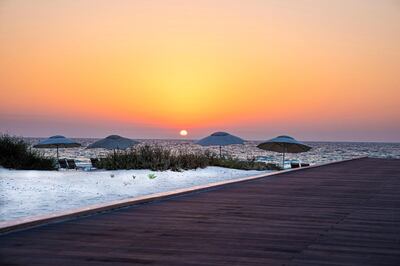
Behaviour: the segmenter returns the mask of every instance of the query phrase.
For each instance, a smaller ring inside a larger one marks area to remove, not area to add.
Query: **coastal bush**
[[[280,167],[274,164],[270,163],[267,164],[262,162],[256,162],[254,158],[246,160],[240,160],[236,158],[230,157],[213,157],[212,161],[210,163],[211,166],[217,166],[221,167],[237,169],[246,170],[280,170]]]
[[[157,177],[154,173],[150,173],[149,175],[148,173],[148,178],[151,179],[155,179]]]
[[[44,157],[44,156],[35,150],[31,150],[30,145],[20,138],[14,137],[5,134],[0,136],[0,166],[7,168],[15,169],[34,170],[55,170],[55,162],[53,159]]]
[[[229,168],[248,170],[279,170],[276,166],[271,164],[267,164],[260,162],[255,162],[254,159],[244,161],[231,157],[220,157],[214,153],[208,152],[209,151],[196,153],[184,152],[175,152],[159,146],[143,145],[127,151],[121,152],[114,152],[109,154],[104,158],[100,158],[95,167],[109,170],[122,169],[150,169],[154,171],[163,171],[167,170],[178,171],[201,168],[204,168],[208,166],[217,166]]]

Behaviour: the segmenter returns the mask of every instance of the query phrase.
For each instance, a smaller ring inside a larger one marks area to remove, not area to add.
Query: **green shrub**
[[[210,165],[228,168],[247,170],[280,170],[280,167],[274,164],[268,164],[261,162],[256,162],[255,159],[241,160],[231,157],[213,157],[212,162],[211,160]]]
[[[150,173],[149,175],[148,173],[148,178],[151,179],[155,179],[157,177],[154,173]]]
[[[110,170],[121,169],[149,169],[155,171],[163,171],[167,170],[178,171],[201,168],[204,168],[208,166],[217,166],[229,168],[248,170],[279,170],[275,165],[267,164],[260,162],[255,162],[254,159],[243,161],[230,157],[225,157],[221,158],[217,155],[207,151],[203,153],[198,153],[178,152],[174,153],[169,150],[159,146],[154,146],[144,145],[125,152],[110,153],[107,157],[99,159],[98,163],[96,163],[96,167]]]
[[[55,170],[55,161],[52,159],[44,157],[42,154],[34,150],[31,150],[30,145],[20,138],[10,136],[5,134],[6,135],[0,135],[0,166],[7,168],[17,169],[34,170]]]

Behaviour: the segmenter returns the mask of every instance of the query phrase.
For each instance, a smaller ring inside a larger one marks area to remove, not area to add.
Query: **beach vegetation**
[[[155,179],[157,177],[154,173],[150,173],[149,175],[148,173],[148,178],[151,179]]]
[[[0,136],[0,166],[7,168],[13,169],[34,170],[56,170],[56,163],[54,159],[45,157],[44,155],[36,150],[32,150],[30,145],[25,141],[21,138],[4,134]]]
[[[204,168],[208,166],[216,166],[236,169],[249,170],[279,170],[279,168],[272,164],[266,164],[261,162],[257,162],[253,159],[245,160],[240,160],[229,156],[221,157],[214,153],[208,151],[204,152],[188,152],[178,151],[174,152],[164,147],[158,146],[142,145],[144,146],[138,146],[130,150],[111,153],[104,158],[100,158],[96,164],[96,168],[112,170],[121,169],[149,169],[153,171],[166,171],[164,170],[180,171],[200,168]]]
[[[221,156],[213,156],[211,161],[210,164],[212,166],[216,166],[235,169],[248,170],[281,170],[281,168],[277,165],[272,163],[256,162],[254,157],[246,160],[242,160],[229,156],[219,157]]]

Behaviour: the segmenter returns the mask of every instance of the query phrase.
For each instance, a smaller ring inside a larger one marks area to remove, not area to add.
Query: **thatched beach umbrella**
[[[283,161],[282,165],[284,168],[285,153],[298,153],[310,151],[311,147],[305,144],[298,141],[292,137],[283,135],[266,141],[258,145],[257,147],[264,150],[278,152],[283,154]]]
[[[195,143],[204,146],[219,146],[220,151],[220,155],[222,158],[222,146],[237,144],[244,144],[244,140],[238,137],[225,132],[215,132],[209,136],[199,140]]]
[[[116,163],[116,150],[124,150],[130,148],[135,145],[139,144],[139,142],[128,138],[122,137],[118,135],[111,135],[103,139],[97,141],[91,144],[86,149],[101,148],[115,151],[114,152],[114,167]]]
[[[87,147],[88,149],[97,148],[101,148],[111,150],[122,150],[127,149],[139,143],[140,142],[131,139],[122,137],[118,135],[111,135],[103,139],[97,141],[91,144]]]
[[[49,137],[49,138],[39,142],[39,143],[33,146],[35,148],[56,148],[57,150],[57,159],[59,159],[59,153],[58,149],[61,148],[70,148],[79,147],[82,145],[81,144],[65,137],[60,135],[56,135],[56,136]]]

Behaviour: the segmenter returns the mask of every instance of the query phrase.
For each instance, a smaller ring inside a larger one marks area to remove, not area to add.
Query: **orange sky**
[[[133,137],[177,137],[180,129],[188,129],[190,137],[196,138],[215,130],[227,130],[249,139],[263,139],[279,134],[291,134],[303,140],[361,140],[400,141],[400,71],[400,3],[396,1],[340,0],[335,1],[287,0],[272,1],[262,0],[218,0],[189,1],[179,0],[117,1],[71,1],[51,0],[36,1],[2,0],[0,6],[0,131],[27,136],[44,136],[57,134],[101,137],[110,133],[118,133]]]

